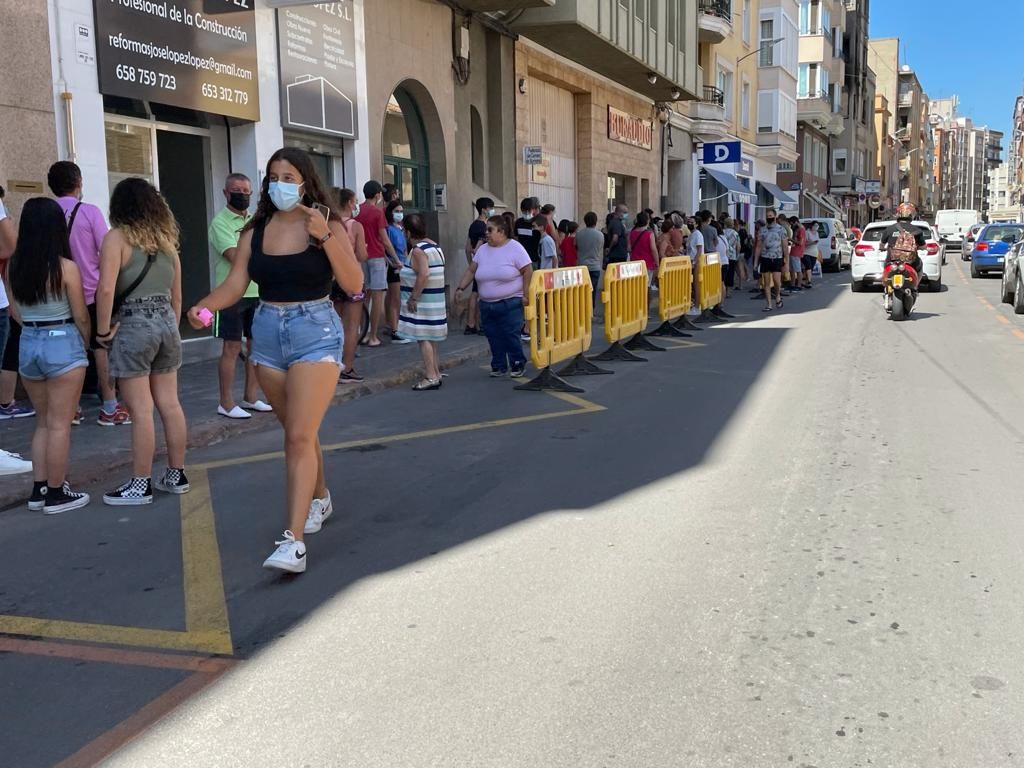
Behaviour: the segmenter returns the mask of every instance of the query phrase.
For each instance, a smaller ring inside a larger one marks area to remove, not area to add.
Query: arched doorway
[[[415,99],[406,87],[398,86],[388,100],[385,113],[382,136],[383,183],[394,183],[401,191],[402,200],[408,208],[420,211],[432,210],[430,163],[430,144],[422,113]]]

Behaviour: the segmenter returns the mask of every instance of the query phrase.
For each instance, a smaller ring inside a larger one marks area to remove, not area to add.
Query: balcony
[[[799,94],[798,99],[798,120],[811,125],[820,130],[825,131],[829,128],[832,122],[832,107],[827,93],[811,91],[806,94]]]
[[[788,163],[796,163],[799,157],[796,147],[796,139],[787,132],[775,131],[761,127],[758,130],[756,142],[759,148],[759,158],[775,164]]]
[[[617,0],[558,0],[555,4],[537,8],[528,8],[508,22],[512,30],[560,55],[637,93],[656,101],[692,100],[699,98],[697,71],[697,46],[686,47],[687,25],[692,23],[684,20],[678,42]]]
[[[724,103],[724,94],[718,87],[703,85],[702,98],[692,103],[690,111],[690,115],[693,119],[692,133],[707,141],[713,141],[727,138],[730,134],[730,125],[727,121]]]
[[[720,43],[732,34],[732,19],[731,0],[699,0],[698,11],[698,41],[702,43],[715,44]]]
[[[460,0],[459,5],[468,12],[477,13],[518,10],[530,8],[542,8],[554,5],[554,0]]]

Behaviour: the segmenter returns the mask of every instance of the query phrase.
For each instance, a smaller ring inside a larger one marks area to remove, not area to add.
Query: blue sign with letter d
[[[741,162],[741,142],[730,142],[704,143],[702,159],[705,165],[712,164],[737,163]]]

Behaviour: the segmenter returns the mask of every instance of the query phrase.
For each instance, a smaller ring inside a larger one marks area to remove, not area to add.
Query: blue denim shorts
[[[342,364],[343,330],[339,319],[329,299],[282,305],[261,303],[256,311],[253,323],[253,342],[252,359],[254,364],[283,371],[298,363],[333,363],[340,368]]]
[[[85,368],[88,364],[85,347],[79,329],[70,321],[64,325],[35,328],[27,325],[22,328],[19,356],[19,373],[26,380],[37,381],[57,378],[77,368]]]

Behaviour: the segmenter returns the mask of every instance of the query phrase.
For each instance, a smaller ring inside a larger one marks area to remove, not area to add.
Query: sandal
[[[427,379],[426,378],[411,387],[413,391],[423,391],[436,390],[441,388],[443,381],[441,378],[435,380]]]
[[[776,302],[776,307],[778,308],[782,308],[783,306],[783,302],[782,298],[778,298]]]
[[[762,307],[762,312],[770,312],[772,311],[772,307],[771,306],[767,306],[763,308]]]

